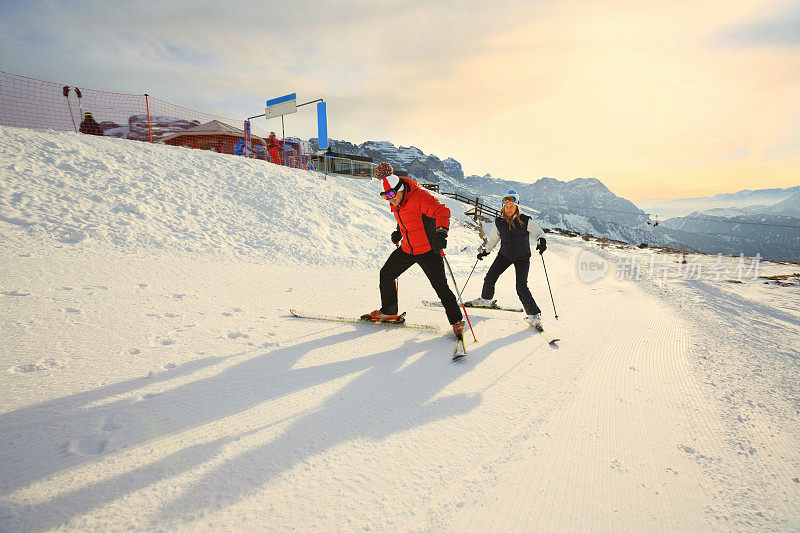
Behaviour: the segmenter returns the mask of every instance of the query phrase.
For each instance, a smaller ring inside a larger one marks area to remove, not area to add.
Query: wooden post
[[[145,94],[146,101],[147,119],[147,123],[149,138],[149,142],[152,143],[152,136],[151,123],[149,105],[149,98],[148,94]]]

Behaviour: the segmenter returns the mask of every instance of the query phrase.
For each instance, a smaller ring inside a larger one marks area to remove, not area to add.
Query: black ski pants
[[[442,255],[432,251],[417,255],[408,254],[398,247],[393,251],[380,271],[380,280],[379,284],[381,297],[381,311],[386,314],[396,314],[398,310],[398,298],[395,284],[395,280],[404,272],[414,264],[419,264],[444,306],[448,320],[452,324],[462,319],[463,317],[456,298],[447,283]]]
[[[499,253],[490,268],[485,277],[481,295],[482,298],[491,300],[495,292],[495,284],[502,273],[513,263],[516,273],[516,292],[522,304],[526,314],[537,314],[541,312],[532,295],[528,287],[527,280],[530,267],[530,257],[512,261]]]

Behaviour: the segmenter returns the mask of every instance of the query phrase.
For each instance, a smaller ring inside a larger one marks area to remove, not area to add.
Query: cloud
[[[492,3],[477,0],[430,2],[426,0],[265,3],[246,1],[230,6],[208,1],[128,2],[35,0],[0,4],[0,47],[4,50],[2,70],[55,82],[113,92],[148,94],[184,107],[238,119],[263,112],[264,99],[296,92],[300,101],[326,98],[331,136],[355,142],[373,139],[420,147],[425,152],[458,159],[467,172],[531,181],[543,175],[566,178],[599,177],[620,192],[650,187],[650,195],[671,195],[658,189],[682,187],[700,180],[718,184],[718,172],[737,180],[767,173],[778,180],[797,175],[797,166],[777,166],[797,159],[793,152],[800,127],[800,75],[794,46],[800,9],[764,0],[649,1],[603,0],[562,0],[544,3],[510,0]],[[302,111],[287,118],[287,135],[316,136],[315,113]],[[281,126],[261,121],[254,126],[268,130]]]
[[[782,48],[795,48],[800,47],[800,4],[793,2],[781,2],[778,9],[774,9],[772,13],[758,20],[737,24],[725,29],[712,40],[720,45],[739,48],[775,47]]]
[[[361,1],[284,3],[238,2],[233,6],[201,1],[142,2],[130,1],[125,3],[36,1],[4,7],[0,33],[9,47],[5,69],[12,72],[120,92],[148,92],[184,105],[214,106],[220,94],[238,94],[242,100],[262,101],[267,97],[293,92],[331,98],[360,99],[364,103],[394,101],[402,113],[403,102],[423,80],[452,72],[464,58],[478,52],[491,33],[485,30],[506,24],[513,15],[515,1],[494,7],[478,1],[429,3],[423,0],[387,3]],[[218,112],[242,111],[242,107]]]

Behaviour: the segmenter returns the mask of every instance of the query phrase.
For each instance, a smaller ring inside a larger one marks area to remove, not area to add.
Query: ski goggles
[[[380,195],[384,198],[388,200],[392,199],[397,195],[399,191],[403,189],[403,182],[399,179],[396,186],[386,191],[381,192]]]
[[[503,199],[503,204],[510,203],[516,203],[516,199],[512,196],[508,196],[504,198]]]

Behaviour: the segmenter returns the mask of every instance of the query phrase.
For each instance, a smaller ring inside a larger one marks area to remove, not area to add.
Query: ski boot
[[[361,320],[375,322],[382,322],[395,323],[400,324],[405,322],[404,316],[397,314],[389,315],[382,312],[380,308],[367,314],[360,316]]]
[[[458,340],[463,341],[463,337],[465,328],[464,320],[460,320],[453,324],[452,325],[453,330],[454,334]]]
[[[491,307],[495,304],[496,300],[487,299],[481,298],[476,298],[468,303],[468,306],[473,307],[480,307],[487,308]]]
[[[523,320],[527,322],[535,329],[542,332],[542,325],[540,315],[540,313],[536,313],[534,314],[530,314],[526,316]]]

